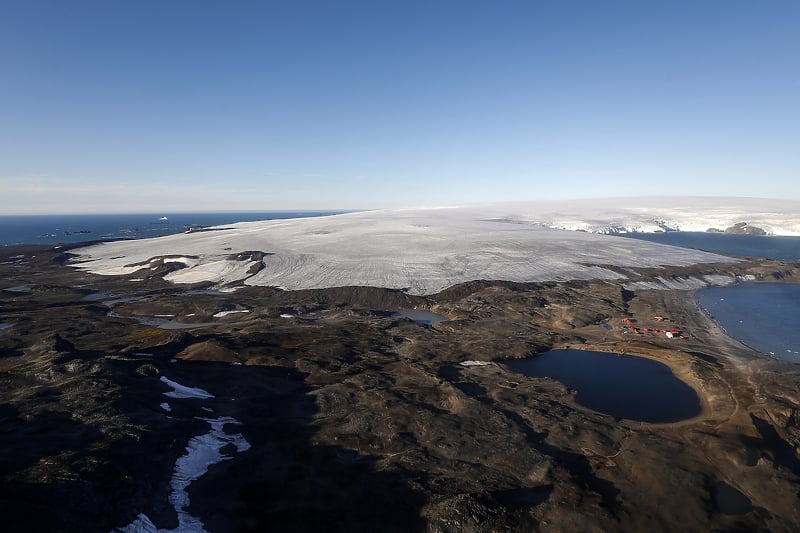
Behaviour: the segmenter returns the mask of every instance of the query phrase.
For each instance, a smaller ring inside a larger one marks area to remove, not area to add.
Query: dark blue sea
[[[745,283],[724,287],[712,287],[699,291],[696,296],[698,301],[726,331],[728,335],[771,357],[800,364],[800,285],[785,283]],[[761,236],[695,232],[667,232],[654,234],[628,234],[629,237],[660,243],[743,257],[752,257],[786,261],[800,261],[800,237]]]
[[[771,357],[800,364],[800,285],[785,283],[746,283],[732,286],[707,288],[697,292],[697,300],[706,310],[726,331],[732,337],[737,339]]]
[[[785,261],[800,261],[800,237],[794,236],[767,236],[696,232],[665,232],[663,233],[636,233],[622,234],[621,236],[665,244],[743,257],[754,257]]]
[[[0,216],[0,245],[29,244],[56,244],[103,240],[136,239],[155,237],[184,232],[191,227],[198,227],[230,224],[238,222],[323,216],[340,213],[344,211],[274,211],[264,212],[153,214],[90,215],[47,215],[25,216]]]

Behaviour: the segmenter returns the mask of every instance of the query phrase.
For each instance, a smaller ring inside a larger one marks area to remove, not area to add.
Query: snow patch
[[[126,526],[116,529],[115,532],[120,533],[157,533],[160,531],[145,513],[140,513],[135,521]]]
[[[186,489],[190,483],[205,474],[212,465],[232,458],[222,454],[220,450],[229,444],[233,444],[239,454],[252,447],[241,434],[228,435],[223,430],[224,424],[241,424],[238,420],[231,417],[220,417],[215,419],[204,419],[211,425],[212,429],[209,433],[192,438],[186,448],[186,454],[177,460],[171,482],[172,492],[168,498],[178,514],[179,525],[175,532],[200,532],[205,531],[201,520],[188,514],[185,509],[189,506],[189,496]]]
[[[184,386],[165,377],[166,376],[161,376],[159,380],[173,388],[173,391],[164,393],[165,396],[172,398],[192,398],[205,399],[214,398],[214,396],[203,389]]]
[[[202,263],[198,262],[189,268],[182,269],[168,274],[164,276],[165,280],[177,283],[194,283],[210,281],[219,284],[234,282],[248,277],[250,270],[254,266],[254,261],[241,261],[224,259]]]
[[[473,360],[468,360],[459,363],[460,365],[465,367],[482,366],[490,366],[495,364],[492,362]]]
[[[244,452],[251,447],[247,440],[239,433],[231,435],[225,433],[223,429],[226,424],[242,424],[232,417],[221,417],[213,419],[201,418],[211,425],[211,432],[191,438],[186,448],[186,453],[176,461],[170,485],[172,489],[168,500],[174,507],[178,517],[178,527],[171,530],[157,528],[146,514],[140,514],[136,520],[127,526],[115,530],[122,533],[206,533],[203,522],[186,511],[190,502],[187,488],[192,482],[205,474],[210,466],[232,458],[221,453],[221,449],[232,443],[238,453]]]
[[[715,274],[710,274],[708,275],[704,275],[703,278],[709,285],[716,286],[724,286],[729,285],[735,282],[736,278],[732,276]]]
[[[211,315],[215,318],[219,318],[233,314],[242,313],[248,313],[251,311],[247,310],[231,310],[227,311],[222,311],[218,312],[213,315]]]

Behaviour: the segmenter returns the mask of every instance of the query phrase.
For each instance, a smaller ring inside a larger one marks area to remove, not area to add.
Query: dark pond
[[[429,311],[410,309],[401,309],[391,315],[394,318],[408,318],[418,323],[430,326],[437,323],[447,321],[447,317]]]
[[[734,515],[745,514],[753,509],[752,503],[748,497],[735,488],[724,482],[719,482],[712,491],[713,501],[719,512],[723,514]]]
[[[710,287],[697,292],[696,296],[699,303],[726,331],[729,335],[762,352],[775,358],[800,364],[800,285],[785,283],[746,283],[723,287]]]
[[[627,355],[622,356],[600,352],[569,349],[552,351],[529,358],[506,362],[507,368],[531,377],[551,377],[577,391],[576,402],[586,407],[615,417],[652,423],[664,423],[675,422],[697,416],[701,411],[700,401],[694,389],[674,375],[667,365],[650,359]]]

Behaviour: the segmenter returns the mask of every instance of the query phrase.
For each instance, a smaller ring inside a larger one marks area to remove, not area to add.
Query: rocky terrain
[[[129,526],[143,515],[160,529],[178,529],[181,518],[171,502],[174,469],[192,439],[209,433],[209,420],[236,420],[221,428],[231,438],[219,445],[220,459],[185,487],[190,501],[185,510],[208,531],[542,531],[795,530],[800,520],[800,368],[764,357],[728,337],[695,306],[687,280],[751,277],[764,281],[800,282],[799,265],[764,261],[717,262],[636,268],[595,265],[620,275],[603,280],[544,281],[533,283],[473,281],[425,295],[375,287],[346,287],[287,291],[261,286],[244,286],[233,292],[218,292],[207,282],[175,284],[164,279],[177,270],[168,262],[147,263],[147,276],[103,276],[72,268],[67,248],[7,247],[0,250],[0,438],[0,503],[6,531],[111,531]],[[672,424],[650,424],[615,418],[579,406],[574,392],[556,381],[513,374],[502,362],[567,346],[648,356],[663,362],[698,392],[703,408],[699,417]],[[654,315],[669,316],[686,338],[625,334],[624,317],[645,322]],[[392,314],[399,309],[428,309],[450,319],[429,327]],[[170,396],[172,383],[209,393]]]

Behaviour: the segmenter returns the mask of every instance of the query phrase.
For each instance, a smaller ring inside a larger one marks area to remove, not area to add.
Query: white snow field
[[[724,256],[591,232],[611,228],[657,228],[659,224],[681,229],[728,227],[741,221],[779,234],[800,233],[800,202],[738,199],[709,199],[666,198],[649,200],[654,207],[643,208],[645,200],[619,199],[611,206],[598,202],[527,203],[362,212],[323,217],[239,223],[204,231],[150,239],[103,243],[76,250],[75,267],[98,274],[127,275],[147,270],[159,259],[184,265],[164,278],[176,283],[212,282],[221,288],[232,283],[278,287],[289,290],[354,286],[366,286],[402,289],[416,295],[435,293],[462,282],[477,280],[501,280],[519,282],[561,281],[573,279],[624,279],[623,275],[603,267],[658,267],[734,261]],[[577,227],[585,231],[554,230],[550,226]],[[242,252],[265,252],[263,260]]]

